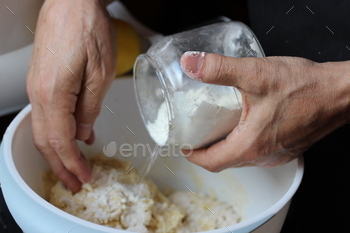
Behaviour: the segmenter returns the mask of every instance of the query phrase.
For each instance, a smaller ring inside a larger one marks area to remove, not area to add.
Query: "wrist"
[[[346,96],[347,101],[346,118],[347,122],[345,123],[349,124],[350,122],[350,61],[343,62],[346,67],[346,72],[343,77],[344,81],[345,94]]]
[[[343,119],[346,125],[350,123],[350,61],[345,61],[343,62],[328,62],[322,64],[325,69],[321,70],[330,78],[329,88],[334,88],[333,95],[339,108],[340,113],[342,121]]]

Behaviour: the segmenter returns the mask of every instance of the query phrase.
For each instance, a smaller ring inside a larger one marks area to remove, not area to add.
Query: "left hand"
[[[59,179],[63,181],[70,190],[74,192],[78,191],[83,183],[89,182],[91,178],[91,171],[87,162],[78,147],[77,140],[85,141],[88,145],[94,142],[93,125],[100,111],[103,99],[114,78],[116,59],[115,48],[114,27],[106,9],[107,1],[101,0],[46,0],[41,9],[35,34],[34,49],[30,64],[27,80],[27,89],[32,108],[32,128],[34,144],[48,163]]]
[[[350,67],[349,62],[340,62],[318,63],[306,59],[294,57],[236,58],[207,53],[196,53],[186,52],[181,59],[181,65],[185,73],[192,78],[207,83],[235,86],[241,92],[243,100],[241,117],[238,126],[223,140],[207,148],[195,150],[188,160],[209,170],[215,172],[231,167],[253,166],[270,167],[285,164],[303,154],[311,145],[337,128],[349,122],[350,110]],[[330,157],[329,160],[340,160],[341,158]]]

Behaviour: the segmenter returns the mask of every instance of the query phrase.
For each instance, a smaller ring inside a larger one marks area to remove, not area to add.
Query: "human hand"
[[[231,167],[253,166],[270,167],[285,164],[299,156],[315,142],[337,128],[349,122],[350,80],[349,76],[350,70],[349,62],[316,63],[306,59],[294,57],[240,58],[227,57],[215,54],[186,52],[181,59],[181,66],[185,73],[192,78],[207,83],[234,86],[240,90],[243,99],[242,112],[239,124],[225,139],[206,148],[195,150],[188,160],[209,170],[215,172]]]
[[[32,127],[34,144],[44,157],[56,175],[74,192],[79,190],[82,182],[89,182],[91,174],[88,164],[79,149],[76,139],[84,141],[89,145],[94,142],[93,124],[100,111],[102,101],[114,77],[116,62],[114,44],[114,30],[106,8],[107,1],[99,0],[77,0],[73,1],[65,0],[46,0],[41,10],[35,35],[34,50],[27,78],[27,89],[32,108]]]

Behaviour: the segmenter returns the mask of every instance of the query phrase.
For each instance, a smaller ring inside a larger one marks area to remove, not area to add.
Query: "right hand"
[[[275,57],[257,58],[251,57],[237,58],[210,53],[188,52],[181,57],[181,65],[185,73],[191,78],[207,83],[219,85],[234,86],[242,93],[242,113],[239,123],[226,138],[206,148],[194,150],[190,157],[188,151],[184,151],[188,160],[213,172],[218,172],[230,167],[256,166],[265,167],[272,167],[284,164],[298,157],[316,142],[334,130],[349,122],[350,108],[349,102],[350,98],[350,61],[338,62],[318,63],[299,57]]]
[[[71,191],[75,192],[79,190],[82,183],[89,182],[91,174],[88,164],[78,147],[77,139],[90,144],[94,142],[93,125],[99,113],[103,99],[114,77],[116,60],[113,25],[106,9],[107,1],[99,0],[46,0],[40,12],[37,27],[35,34],[34,50],[27,79],[27,89],[32,108],[32,127],[34,143],[59,179],[63,181]]]

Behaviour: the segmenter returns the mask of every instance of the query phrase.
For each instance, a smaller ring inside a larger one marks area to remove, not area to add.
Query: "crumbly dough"
[[[188,191],[177,191],[168,196],[168,197],[161,193],[154,183],[147,179],[141,179],[136,170],[130,163],[108,158],[101,156],[90,159],[90,163],[92,167],[92,181],[88,184],[84,184],[79,192],[73,194],[55,177],[51,171],[44,174],[44,182],[49,202],[61,209],[77,217],[99,224],[119,229],[143,233],[182,233],[203,231],[216,229],[229,226],[239,222],[241,217],[235,212],[233,207],[212,197]]]

